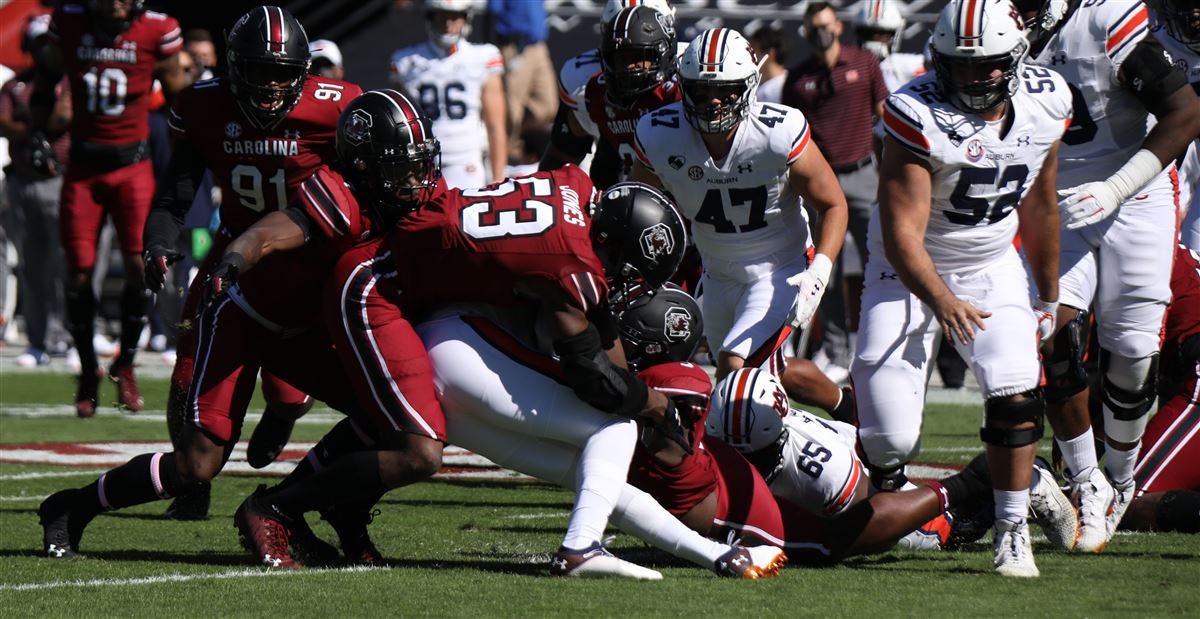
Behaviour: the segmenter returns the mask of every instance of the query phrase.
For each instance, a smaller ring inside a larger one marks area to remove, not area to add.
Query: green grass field
[[[674,560],[623,534],[610,544],[618,554],[663,571],[666,579],[657,583],[563,580],[546,577],[546,564],[562,535],[572,495],[543,483],[517,480],[440,480],[405,488],[386,496],[371,531],[392,565],[387,569],[272,572],[254,566],[238,545],[230,517],[238,502],[264,479],[245,475],[222,476],[214,485],[213,518],[196,524],[161,520],[164,502],[97,517],[82,540],[85,559],[55,562],[40,557],[41,534],[35,511],[41,498],[57,489],[89,483],[99,471],[46,464],[0,463],[0,613],[4,616],[325,616],[397,615],[402,616],[862,616],[1197,616],[1200,602],[1200,537],[1177,534],[1121,534],[1098,556],[1067,555],[1036,542],[1041,579],[1030,581],[1007,580],[992,574],[990,542],[955,553],[893,553],[852,560],[834,569],[789,569],[777,580],[753,582],[719,580],[709,572]],[[35,405],[66,404],[73,388],[63,375],[0,373],[0,444],[166,440],[161,413],[124,416],[105,406],[96,419],[81,421],[60,412],[29,416]],[[978,411],[972,407],[934,406],[927,415],[924,462],[962,464],[977,447]],[[163,409],[166,381],[143,380],[148,409]],[[297,426],[296,441],[316,441],[326,427],[320,422]],[[319,535],[333,537],[322,522],[313,523]]]

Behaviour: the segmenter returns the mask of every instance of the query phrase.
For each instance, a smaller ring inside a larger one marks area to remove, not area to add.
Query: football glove
[[[157,294],[162,291],[165,286],[165,277],[169,270],[170,266],[183,258],[181,253],[161,247],[149,247],[143,252],[144,272],[144,285],[150,291]]]
[[[666,438],[679,445],[688,455],[692,455],[694,451],[690,443],[689,436],[678,409],[672,399],[667,398],[667,406],[662,425],[658,428]]]
[[[1048,302],[1038,298],[1033,302],[1033,310],[1036,318],[1040,342],[1044,343],[1051,338],[1055,330],[1058,302]]]
[[[62,173],[62,167],[49,139],[44,133],[36,132],[29,137],[29,158],[30,164],[35,173],[41,177],[46,178],[56,177]]]
[[[797,295],[788,317],[788,323],[792,328],[804,330],[808,328],[818,308],[822,297],[825,291],[832,268],[832,261],[823,254],[816,254],[812,262],[806,270],[787,279],[786,284],[797,287]]]
[[[245,266],[245,261],[242,255],[236,252],[231,252],[224,255],[222,259],[205,280],[204,285],[204,295],[201,312],[208,308],[213,302],[228,291],[236,282],[238,276]]]
[[[1163,165],[1156,155],[1145,149],[1141,149],[1120,169],[1106,180],[1086,184],[1059,192],[1064,199],[1059,202],[1060,213],[1063,223],[1068,230],[1076,230],[1099,222],[1112,215],[1121,205],[1162,171]]]

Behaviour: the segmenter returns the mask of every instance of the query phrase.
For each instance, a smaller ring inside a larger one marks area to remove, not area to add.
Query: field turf
[[[0,463],[0,614],[6,617],[51,616],[125,617],[334,616],[805,616],[1196,616],[1200,607],[1200,537],[1177,534],[1120,534],[1100,556],[1071,555],[1050,549],[1040,536],[1034,539],[1041,579],[1007,580],[992,574],[990,542],[952,553],[895,552],[851,560],[833,569],[789,569],[778,579],[756,582],[728,581],[654,551],[627,535],[617,534],[611,546],[618,554],[664,571],[665,580],[655,583],[550,579],[546,574],[547,562],[565,527],[571,494],[542,483],[515,479],[436,480],[396,491],[385,497],[371,532],[392,565],[384,569],[274,572],[254,566],[238,545],[230,518],[238,502],[266,479],[245,475],[221,476],[214,485],[213,516],[206,522],[190,523],[161,520],[165,501],[97,517],[81,542],[86,559],[57,561],[40,558],[41,533],[35,511],[41,498],[57,489],[89,483],[100,470],[41,464]],[[0,373],[0,444],[165,440],[165,380],[143,379],[149,413],[124,415],[104,406],[96,419],[78,420],[69,414],[70,378],[52,374],[20,374]],[[977,450],[978,407],[935,404],[927,414],[923,463],[963,464]],[[335,417],[327,413],[297,427],[295,441],[315,441]],[[313,528],[329,540],[333,532],[317,520]]]

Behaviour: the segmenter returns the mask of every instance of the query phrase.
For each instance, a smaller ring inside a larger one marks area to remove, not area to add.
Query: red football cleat
[[[117,398],[117,405],[132,412],[139,412],[143,407],[144,403],[134,372],[133,366],[131,365],[112,366],[109,371],[109,378],[116,383],[118,393]]]
[[[98,393],[101,376],[101,371],[98,367],[94,372],[83,371],[77,378],[78,384],[75,399],[75,407],[77,416],[81,418],[89,418],[95,415],[97,406]]]
[[[264,566],[277,569],[298,569],[302,566],[294,558],[289,550],[291,532],[281,517],[258,501],[257,492],[242,502],[235,513],[234,520],[242,545]]]

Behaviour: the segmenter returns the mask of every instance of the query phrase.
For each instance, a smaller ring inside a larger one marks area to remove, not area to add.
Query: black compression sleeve
[[[1142,102],[1146,109],[1157,117],[1161,117],[1167,112],[1166,101],[1174,93],[1181,88],[1188,86],[1186,75],[1173,64],[1169,55],[1155,37],[1147,36],[1138,44],[1121,65],[1120,72],[1122,83]]]
[[[165,210],[181,225],[194,200],[197,186],[205,168],[203,160],[187,140],[179,140],[174,144],[165,179],[156,196],[153,210]]]
[[[565,156],[573,158],[577,161],[581,161],[591,150],[593,143],[591,136],[576,137],[570,129],[569,120],[570,109],[564,105],[560,105],[550,136],[550,147],[556,149]],[[550,161],[543,156],[543,169],[556,169],[564,162]]]
[[[182,220],[177,220],[168,210],[155,208],[150,211],[145,224],[143,234],[143,244],[146,249],[174,250],[181,232]]]
[[[311,239],[311,233],[312,229],[315,224],[309,216],[300,208],[293,206],[285,209],[284,214],[288,216],[296,225],[302,229],[305,243]]]
[[[647,386],[627,370],[613,365],[602,348],[599,334],[592,324],[582,333],[555,341],[554,350],[559,357],[565,381],[583,401],[604,412],[632,418],[638,415],[645,407],[649,394]]]

